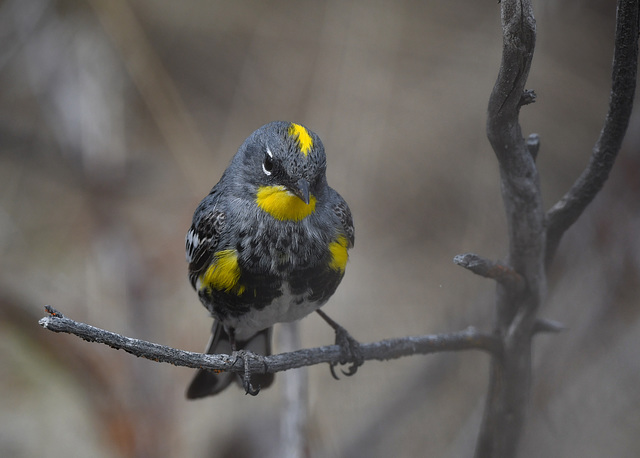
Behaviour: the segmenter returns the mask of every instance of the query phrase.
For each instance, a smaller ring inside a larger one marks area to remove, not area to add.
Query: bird
[[[214,319],[211,337],[206,349],[207,354],[229,354],[241,350],[264,356],[270,355],[273,325],[277,323],[296,321],[316,311],[335,328],[338,342],[338,325],[318,310],[334,293],[344,276],[350,250],[354,245],[354,228],[352,214],[345,200],[326,181],[326,156],[323,144],[318,135],[301,124],[283,121],[275,121],[258,128],[242,144],[218,182],[196,208],[185,241],[188,277],[201,302]],[[196,399],[220,393],[234,381],[242,385],[252,395],[274,383],[274,373],[250,374],[250,380],[245,380],[237,373],[199,369],[187,390],[187,399]]]

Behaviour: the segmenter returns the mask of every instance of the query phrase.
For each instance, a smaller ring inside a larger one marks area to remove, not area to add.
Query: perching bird
[[[266,356],[270,354],[272,329],[275,323],[299,320],[322,306],[335,291],[344,276],[349,250],[354,245],[354,228],[350,210],[343,198],[327,184],[325,151],[320,138],[302,125],[286,122],[272,122],[258,129],[245,140],[221,178],[195,210],[191,227],[186,236],[186,251],[190,281],[201,301],[214,318],[212,336],[206,351],[211,354],[221,353],[230,354],[236,350],[245,350]],[[187,397],[191,399],[217,394],[240,376],[232,372],[215,372],[200,369],[188,389]],[[273,374],[252,374],[249,387],[265,388],[273,382]]]

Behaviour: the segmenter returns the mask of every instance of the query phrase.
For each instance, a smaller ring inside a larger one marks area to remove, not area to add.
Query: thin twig
[[[554,320],[539,318],[536,322],[533,328],[533,334],[544,333],[558,333],[566,330],[566,326],[562,323]]]
[[[609,107],[600,136],[595,145],[588,165],[570,189],[547,213],[547,232],[546,265],[550,264],[557,250],[561,238],[567,229],[572,226],[601,189],[606,181],[620,150],[628,125],[632,110],[636,84],[637,70],[639,23],[639,8],[637,0],[619,0],[617,14],[612,79]]]
[[[474,273],[483,277],[493,279],[502,284],[512,287],[517,291],[522,291],[525,286],[525,282],[522,276],[508,266],[502,263],[493,261],[473,253],[467,253],[455,256],[453,262],[458,265],[467,269]]]
[[[243,372],[246,366],[252,373],[277,372],[324,363],[337,363],[342,357],[341,348],[337,345],[325,346],[262,357],[253,356],[245,359],[242,354],[227,355],[221,354],[212,355],[186,351],[142,340],[131,338],[70,319],[49,306],[44,307],[50,315],[40,319],[39,324],[50,331],[73,334],[87,341],[101,343],[116,349],[120,349],[139,357],[180,366],[237,372]],[[449,351],[480,350],[494,354],[501,354],[500,342],[493,335],[482,333],[470,327],[464,330],[447,334],[428,335],[389,339],[361,345],[362,354],[365,360],[387,360],[414,355]]]

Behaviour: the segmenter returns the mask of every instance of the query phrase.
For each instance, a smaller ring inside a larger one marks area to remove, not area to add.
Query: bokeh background
[[[187,281],[183,241],[196,205],[216,182],[243,139],[262,124],[277,119],[301,122],[321,135],[328,155],[328,182],[348,200],[356,223],[356,242],[342,286],[324,309],[361,341],[458,330],[470,325],[491,329],[494,285],[453,265],[452,256],[470,250],[498,260],[506,255],[505,227],[496,161],[485,137],[486,105],[499,65],[501,44],[499,4],[488,1],[294,1],[51,0],[4,0],[0,5],[0,455],[4,457],[161,457],[282,457],[283,373],[274,387],[253,398],[234,388],[215,398],[187,403],[183,393],[194,371],[151,362],[70,336],[49,333],[36,324],[48,303],[72,318],[127,335],[193,351],[204,349],[211,321]],[[549,298],[540,315],[566,323],[565,333],[537,338],[532,406],[521,448],[523,457],[634,457],[640,455],[640,321],[640,119],[636,110],[620,158],[603,192],[564,239],[550,275]],[[488,357],[478,351],[366,363],[355,376],[334,382],[326,365],[308,370],[307,451],[311,457],[471,456],[479,425],[488,376]],[[552,206],[584,168],[601,127],[609,97],[615,2],[570,0],[566,2],[535,2],[539,38],[528,86],[539,94],[535,104],[522,109],[523,132],[540,134],[542,143],[538,161],[546,206]],[[315,314],[300,322],[300,335],[304,347],[332,344],[333,332]]]

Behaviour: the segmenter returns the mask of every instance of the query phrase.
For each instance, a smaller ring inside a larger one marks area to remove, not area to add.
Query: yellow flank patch
[[[239,284],[240,274],[240,268],[238,264],[237,253],[234,249],[217,251],[214,255],[214,260],[201,277],[201,283],[203,288],[211,288],[218,291],[231,292],[239,296],[245,291],[245,286]]]
[[[263,186],[258,189],[256,200],[259,207],[278,220],[300,221],[315,211],[316,198],[311,195],[308,206],[304,201],[287,190],[282,186]]]
[[[301,152],[302,152],[306,157],[313,146],[313,141],[306,128],[298,124],[292,123],[288,130],[288,135],[292,137],[296,137]]]
[[[331,253],[332,258],[329,267],[332,269],[343,273],[345,270],[348,258],[348,252],[347,250],[348,242],[345,236],[339,236],[335,241],[329,244],[329,249]]]

